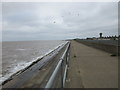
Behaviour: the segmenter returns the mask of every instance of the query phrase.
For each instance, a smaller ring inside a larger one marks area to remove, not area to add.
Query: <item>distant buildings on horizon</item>
[[[88,40],[116,40],[120,39],[120,35],[116,36],[117,35],[113,36],[102,36],[102,33],[99,33],[99,37],[85,38]]]

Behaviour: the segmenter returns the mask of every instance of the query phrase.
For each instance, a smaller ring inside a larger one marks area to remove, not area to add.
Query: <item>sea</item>
[[[12,75],[20,70],[21,70],[28,66],[33,62],[37,60],[39,58],[41,58],[55,49],[60,46],[61,46],[66,43],[66,41],[58,40],[43,40],[39,41],[8,41],[2,42],[2,72],[0,74],[0,84],[4,81],[6,80]]]

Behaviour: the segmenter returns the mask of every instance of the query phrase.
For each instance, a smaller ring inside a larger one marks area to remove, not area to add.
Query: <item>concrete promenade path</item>
[[[118,88],[118,58],[117,56],[111,57],[109,53],[84,45],[75,41],[72,41],[71,44],[71,55],[69,65],[68,74],[65,87],[68,88]]]

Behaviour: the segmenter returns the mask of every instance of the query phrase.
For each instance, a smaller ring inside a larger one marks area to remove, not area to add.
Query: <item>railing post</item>
[[[71,51],[70,47],[71,49],[71,42],[69,45],[68,57],[68,58],[70,61],[70,55]],[[69,66],[69,61],[68,62],[68,68]]]
[[[63,61],[62,59],[61,68],[61,89],[63,89]]]
[[[69,48],[70,50],[70,42],[68,42],[67,45],[67,47],[60,60],[57,65],[50,78],[45,87],[45,89],[50,88],[52,88],[53,83],[58,72],[60,69],[61,77],[61,90],[65,89],[64,88],[65,80],[66,80],[68,67],[69,65],[68,66],[69,63],[69,59],[68,61],[70,54],[69,55],[70,51]],[[64,66],[64,62],[65,64],[64,73],[63,71],[63,66],[64,68],[63,64]]]

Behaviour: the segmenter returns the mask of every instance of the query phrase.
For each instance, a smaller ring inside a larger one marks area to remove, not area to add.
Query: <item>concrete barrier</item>
[[[120,49],[120,46],[118,42],[119,41],[108,40],[110,41],[102,40],[85,40],[75,39],[75,41],[79,42],[88,46],[90,46],[98,49],[103,50],[107,52],[111,53],[111,55],[119,55],[120,57],[120,51],[119,53]]]

